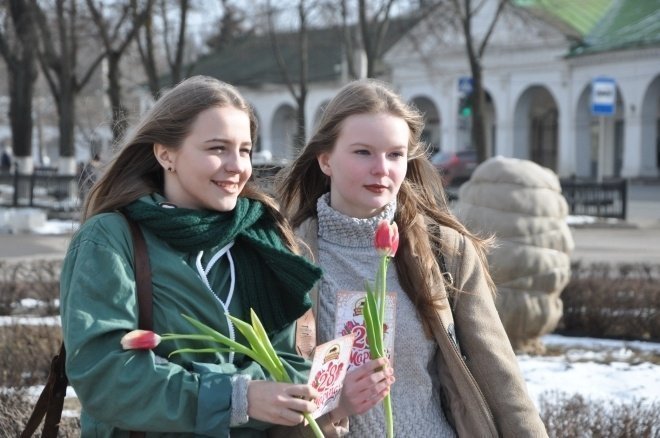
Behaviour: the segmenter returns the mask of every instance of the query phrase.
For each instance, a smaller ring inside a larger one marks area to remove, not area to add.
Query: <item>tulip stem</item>
[[[391,400],[389,393],[383,400],[383,404],[386,422],[387,436],[389,438],[394,438],[393,414]]]

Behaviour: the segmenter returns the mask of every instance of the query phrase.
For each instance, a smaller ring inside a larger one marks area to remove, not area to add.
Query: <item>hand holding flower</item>
[[[390,385],[394,383],[393,371],[386,358],[378,358],[380,359],[371,360],[360,366],[349,370],[344,381],[339,407],[333,411],[333,418],[343,418],[355,415],[360,415],[366,412],[382,401],[385,396],[389,394]]]
[[[228,314],[230,320],[249,342],[249,346],[242,345],[191,317],[183,315],[186,320],[199,330],[199,334],[166,334],[161,337],[150,331],[135,330],[122,337],[122,346],[126,349],[152,349],[161,341],[184,339],[211,342],[221,346],[208,348],[189,348],[174,350],[170,355],[185,353],[204,353],[233,352],[248,356],[266,370],[276,382],[258,381],[250,382],[248,388],[248,415],[257,419],[283,425],[294,425],[300,423],[304,417],[308,421],[315,437],[322,438],[323,434],[316,421],[308,414],[317,408],[314,403],[299,397],[311,398],[315,396],[315,390],[308,385],[294,385],[272,345],[257,315],[251,310],[251,325]]]
[[[250,381],[248,388],[248,417],[278,425],[293,426],[302,422],[304,417],[303,412],[313,412],[317,407],[311,400],[319,395],[309,384],[292,384],[268,381]]]

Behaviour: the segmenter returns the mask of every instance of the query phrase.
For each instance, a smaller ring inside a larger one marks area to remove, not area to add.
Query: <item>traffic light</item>
[[[473,95],[474,94],[470,93],[462,96],[459,101],[458,112],[463,117],[471,117],[472,113]]]

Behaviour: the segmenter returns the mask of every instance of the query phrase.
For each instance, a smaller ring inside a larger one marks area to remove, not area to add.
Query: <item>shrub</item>
[[[25,391],[9,392],[0,391],[0,438],[14,438],[20,436],[30,416],[35,403],[34,398],[30,397]],[[63,416],[60,426],[58,436],[62,438],[75,437],[80,437],[80,426],[79,419],[75,417],[69,417]],[[34,435],[38,437],[41,433],[41,429],[40,427]]]
[[[539,411],[548,433],[549,437],[634,438],[648,438],[657,437],[660,431],[660,402],[647,402],[643,400],[637,400],[627,403],[608,400],[607,402],[586,399],[580,395],[567,396],[566,394],[552,392],[543,394],[540,399]]]
[[[563,302],[563,315],[555,332],[565,335],[636,340],[660,341],[660,266],[643,264],[622,264],[614,266],[607,264],[599,264],[583,265],[576,262],[572,268],[572,278],[562,293],[561,298]]]
[[[14,324],[16,325],[0,326],[0,388],[5,387],[13,388],[46,383],[52,357],[58,352],[61,341],[61,330],[60,326],[35,325],[37,326]]]
[[[25,313],[26,309],[19,307],[22,299],[31,298],[43,304],[37,313],[41,315],[53,315],[59,312],[57,302],[59,295],[59,278],[62,260],[44,259],[42,260],[20,261],[20,262],[0,260],[0,315],[9,315],[19,313]],[[29,310],[34,314],[34,309]]]

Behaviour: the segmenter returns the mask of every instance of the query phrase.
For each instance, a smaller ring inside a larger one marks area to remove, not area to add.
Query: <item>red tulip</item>
[[[395,222],[390,225],[387,220],[382,220],[378,226],[375,235],[375,247],[382,256],[394,257],[399,245],[399,236],[397,224]]]
[[[146,350],[153,349],[160,343],[161,339],[159,335],[151,331],[143,330],[133,330],[122,337],[121,342],[123,349],[127,350],[131,349]]]

